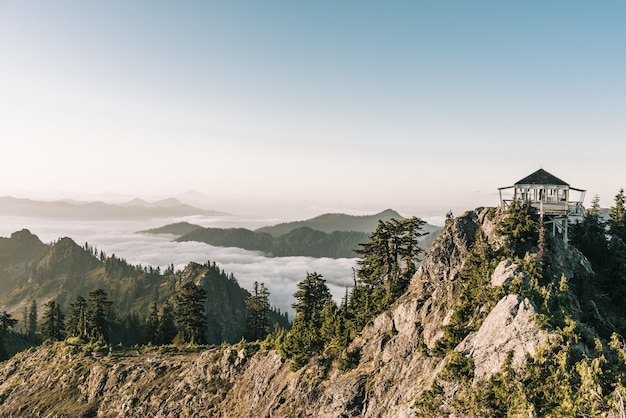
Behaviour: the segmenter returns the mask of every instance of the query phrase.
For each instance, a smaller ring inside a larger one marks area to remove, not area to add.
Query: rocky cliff
[[[387,311],[375,318],[350,345],[349,351],[357,354],[358,361],[351,370],[341,371],[327,357],[314,357],[306,367],[294,372],[276,351],[257,344],[240,344],[197,352],[180,352],[170,348],[95,353],[64,343],[33,350],[4,363],[0,368],[0,416],[61,416],[162,417],[177,416],[258,417],[404,417],[428,415],[429,405],[439,411],[431,416],[481,416],[468,406],[474,398],[472,390],[499,376],[505,368],[511,374],[520,373],[557,337],[558,331],[537,321],[541,309],[527,295],[533,272],[527,272],[529,255],[523,260],[495,260],[486,269],[485,292],[497,296],[493,303],[475,303],[466,332],[447,349],[441,342],[449,338],[449,329],[467,291],[466,264],[479,244],[496,251],[504,245],[504,239],[497,232],[495,210],[477,209],[458,218],[446,228],[426,257],[406,293]],[[553,268],[563,272],[562,284],[574,277],[590,277],[594,274],[585,258],[573,249],[556,245]],[[522,405],[525,416],[541,416],[541,409],[526,397]],[[619,416],[619,401],[596,411],[604,416]]]

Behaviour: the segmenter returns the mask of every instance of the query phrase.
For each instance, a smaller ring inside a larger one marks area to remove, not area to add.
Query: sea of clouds
[[[293,310],[291,305],[295,300],[293,296],[297,289],[297,283],[303,280],[308,273],[317,272],[323,276],[335,300],[339,302],[353,282],[353,270],[356,266],[356,259],[340,259],[301,257],[267,257],[263,253],[235,248],[215,247],[207,244],[195,242],[175,242],[173,235],[155,235],[136,232],[176,222],[186,221],[207,227],[244,227],[250,229],[255,229],[261,226],[276,223],[275,220],[251,219],[231,217],[206,217],[196,216],[182,219],[152,219],[144,221],[83,221],[17,217],[0,217],[0,236],[8,237],[15,231],[27,229],[47,244],[63,237],[70,237],[80,245],[88,243],[109,256],[113,254],[134,264],[164,268],[172,264],[178,269],[182,269],[190,262],[204,263],[208,261],[215,262],[227,273],[232,273],[244,289],[251,290],[254,282],[264,283],[270,293],[270,302],[283,312],[289,312],[289,316],[293,319]]]

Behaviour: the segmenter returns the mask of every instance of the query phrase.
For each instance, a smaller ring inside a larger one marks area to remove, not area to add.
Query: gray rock
[[[474,381],[489,377],[499,371],[509,351],[513,352],[513,368],[518,370],[524,367],[527,354],[533,356],[537,348],[545,343],[548,335],[546,331],[539,329],[533,320],[533,316],[537,313],[536,306],[527,298],[522,298],[515,294],[510,294],[501,299],[487,317],[478,331],[467,336],[455,349],[460,352],[471,355],[474,361],[475,368],[474,373]]]
[[[514,279],[518,278],[521,280],[523,287],[528,287],[530,280],[529,276],[525,273],[519,265],[509,260],[504,260],[499,263],[491,277],[491,286],[504,286],[510,284]]]

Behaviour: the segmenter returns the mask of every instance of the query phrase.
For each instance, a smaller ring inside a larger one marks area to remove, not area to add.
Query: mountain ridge
[[[372,233],[376,228],[379,221],[388,221],[394,218],[398,220],[405,219],[396,211],[389,208],[378,213],[370,215],[352,215],[341,213],[327,213],[305,220],[280,223],[275,225],[262,227],[255,230],[255,232],[264,233],[268,233],[276,238],[288,233],[302,226],[327,233],[338,231]],[[425,232],[433,232],[428,229],[439,229],[437,227],[425,224],[424,228]]]
[[[359,244],[368,241],[367,233],[336,231],[329,234],[306,227],[299,227],[282,236],[275,238],[267,233],[260,233],[243,228],[200,228],[174,239],[178,242],[195,241],[222,247],[234,247],[241,248],[251,251],[261,251],[270,256],[279,257],[298,256],[340,258],[353,258],[357,256],[354,250],[358,249]]]
[[[288,256],[300,256],[342,258],[354,258],[360,245],[368,241],[370,233],[374,231],[380,221],[387,221],[391,219],[404,219],[395,211],[388,209],[382,212],[372,215],[357,216],[337,213],[321,215],[307,220],[284,223],[252,230],[244,228],[206,228],[185,222],[181,222],[143,231],[139,233],[161,234],[165,233],[179,235],[175,240],[179,242],[190,241],[204,242],[211,245],[223,247],[235,247],[253,251],[261,251],[271,256],[281,257]],[[424,223],[423,230],[429,235],[421,238],[424,248],[428,248],[441,228]]]
[[[94,202],[83,202],[67,200],[42,201],[4,196],[0,198],[0,215],[8,216],[43,217],[66,219],[101,219],[105,220],[112,219],[134,219],[168,217],[177,217],[197,215],[212,216],[224,216],[228,214],[222,212],[197,208],[183,203],[175,199],[166,199],[155,202],[142,204],[136,202],[132,204],[115,204],[98,201]]]

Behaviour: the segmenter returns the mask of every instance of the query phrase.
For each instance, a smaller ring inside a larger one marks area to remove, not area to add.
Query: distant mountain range
[[[404,219],[399,213],[391,209],[388,209],[376,214],[360,216],[337,213],[324,214],[307,220],[283,223],[272,226],[263,227],[254,231],[260,233],[264,232],[268,233],[274,237],[279,237],[301,227],[307,227],[321,232],[330,233],[338,231],[363,232],[369,234],[375,230],[379,221],[388,221],[392,219]],[[429,233],[439,229],[439,227],[425,223],[423,231]]]
[[[389,209],[377,214],[365,216],[358,216],[343,214],[325,214],[308,220],[285,223],[260,228],[254,231],[243,228],[204,228],[198,225],[182,222],[144,231],[142,233],[178,235],[178,242],[193,241],[202,242],[221,247],[235,247],[255,251],[261,251],[273,256],[300,256],[342,258],[353,258],[357,256],[355,250],[359,248],[359,244],[366,243],[369,239],[369,234],[375,230],[380,220],[403,219],[396,211]],[[425,248],[429,248],[441,228],[430,224],[425,224],[422,231],[428,234],[421,240]]]
[[[214,228],[201,228],[184,235],[175,240],[179,242],[191,241],[204,242],[214,246],[243,248],[247,250],[260,251],[272,256],[301,256],[339,258],[351,258],[356,257],[354,250],[358,248],[358,243],[364,243],[368,241],[368,236],[365,232],[337,231],[329,234],[306,227],[299,227],[279,237],[275,238],[268,233],[251,231],[243,228],[230,228],[226,229]]]
[[[202,209],[185,204],[178,200],[173,198],[150,202],[140,199],[135,199],[122,204],[113,204],[101,202],[89,202],[70,200],[42,201],[5,196],[0,198],[0,215],[34,217],[41,217],[65,219],[90,219],[99,220],[122,219],[138,219],[168,217],[177,217],[197,215],[212,216],[222,216],[228,214],[221,212]]]
[[[178,223],[169,224],[161,227],[140,231],[138,233],[159,234],[168,234],[175,235],[179,237],[190,233],[194,231],[199,229],[203,229],[203,227],[199,225],[188,223],[190,222],[176,222]]]

